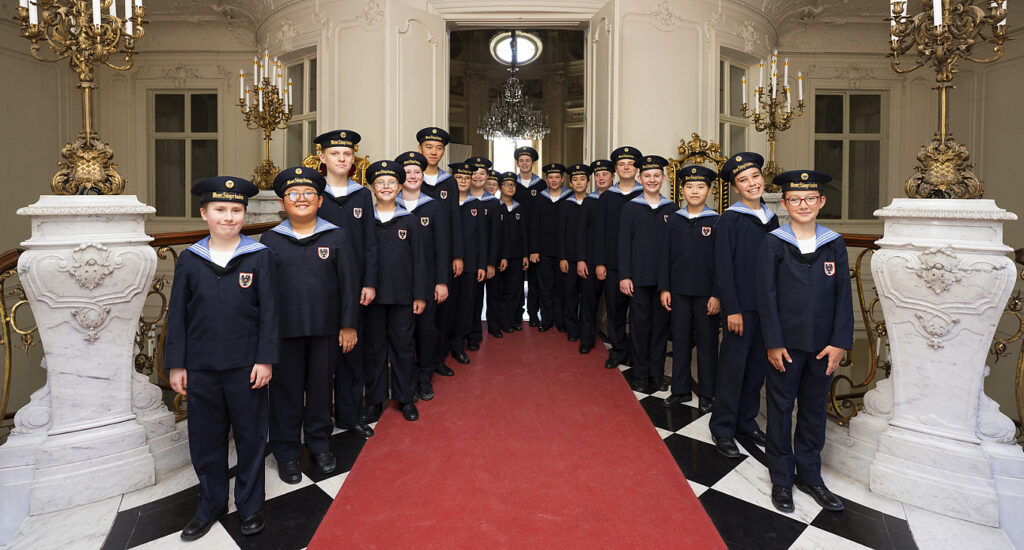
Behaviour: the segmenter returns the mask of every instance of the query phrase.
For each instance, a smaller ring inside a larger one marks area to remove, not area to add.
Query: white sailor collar
[[[511,205],[505,205],[508,212],[512,212],[513,211],[521,205],[517,202],[513,200],[513,201]]]
[[[642,193],[636,197],[632,198],[630,202],[641,204],[650,207],[653,211],[667,204],[675,204],[666,198],[662,194],[660,197],[660,202],[652,208]]]
[[[567,200],[571,201],[576,204],[578,205],[582,205],[584,200],[588,197],[586,196],[585,196],[581,199],[577,200],[575,196],[575,193],[569,196]]]
[[[239,243],[233,252],[229,262],[235,258],[246,254],[255,252],[267,248],[266,246],[245,235],[241,235]],[[190,246],[186,249],[212,263],[213,262],[209,246],[209,235]]]
[[[546,188],[542,191],[539,194],[551,200],[551,202],[556,202],[562,199],[566,194],[571,192],[568,188],[564,187],[559,188],[560,191],[557,197],[552,196],[548,188]]]
[[[815,250],[828,243],[841,237],[839,233],[819,224],[816,224],[815,231]],[[770,234],[798,248],[799,250],[799,245],[798,240],[790,224],[788,223],[770,232]]]
[[[303,236],[296,234],[289,220],[285,220],[275,227],[271,228],[272,231],[297,239],[304,239],[320,233],[339,228],[337,226],[319,217],[316,220],[315,228],[311,234]]]
[[[688,207],[683,207],[675,213],[687,219],[696,219],[701,217],[710,216],[718,216],[719,214],[714,210],[707,206],[706,205],[702,211],[695,215],[690,215],[688,211]]]
[[[587,198],[599,199],[601,193],[597,191],[594,191],[587,195],[586,199]]]
[[[467,193],[466,198],[462,201],[460,202],[460,206],[463,205],[468,202],[474,201],[478,201],[479,199],[470,193]]]
[[[756,218],[760,221],[760,218],[755,210],[751,209],[740,201],[738,201],[729,207],[728,206],[727,211],[732,211],[752,216]],[[766,214],[764,225],[776,215],[766,204],[762,204],[760,210]]]
[[[483,201],[498,200],[497,196],[489,192],[485,191],[485,192],[482,196],[477,198],[477,200]]]
[[[608,189],[607,192],[611,192],[619,194],[625,194],[627,195],[642,189],[642,185],[634,181],[634,187],[629,191],[624,193],[619,187],[617,183]]]
[[[396,204],[402,208],[408,211],[413,211],[420,206],[434,200],[433,198],[428,195],[421,193],[417,201],[415,206],[410,209],[406,206],[406,202],[402,196],[400,192],[396,198]]]
[[[407,215],[411,213],[401,206],[396,204],[396,208],[395,212],[390,221],[392,221],[398,218]],[[389,223],[383,221],[378,215],[377,207],[374,204],[374,216],[377,221],[384,223]]]
[[[340,195],[346,197],[352,195],[354,192],[363,187],[363,186],[351,178],[349,178],[347,187],[344,195]],[[328,184],[325,187],[325,192],[329,194],[333,197],[340,197],[334,194],[332,186]]]
[[[516,178],[519,185],[521,185],[525,188],[531,187],[537,182],[542,179],[536,174],[531,173],[531,178],[529,182],[525,183],[522,181],[521,176],[517,174]]]

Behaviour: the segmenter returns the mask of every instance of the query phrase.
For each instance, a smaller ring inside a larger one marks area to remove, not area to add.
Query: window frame
[[[183,140],[185,144],[184,216],[166,216],[157,211],[154,215],[156,219],[171,221],[194,221],[202,219],[192,215],[194,197],[189,190],[194,182],[190,181],[192,170],[191,140],[213,140],[217,141],[217,173],[222,172],[223,158],[223,136],[224,128],[222,99],[224,95],[220,89],[211,87],[177,88],[158,87],[147,89],[147,139],[149,194],[154,207],[156,207],[156,172],[157,168],[156,155],[156,140]],[[183,114],[186,131],[180,132],[157,132],[155,128],[156,122],[156,95],[184,95],[184,110]],[[213,94],[216,98],[217,111],[216,116],[217,132],[191,132],[191,96]]]
[[[750,139],[750,130],[752,123],[750,118],[739,115],[733,115],[728,113],[731,100],[731,73],[730,69],[734,67],[742,70],[745,77],[749,72],[751,66],[727,55],[720,55],[718,66],[719,73],[718,83],[720,88],[718,94],[719,104],[717,116],[718,120],[717,130],[718,136],[718,143],[723,152],[727,152],[737,150],[732,144],[731,134],[728,130],[733,126],[742,126],[743,130],[745,143],[742,149],[749,149]],[[743,98],[745,101],[750,98]]]
[[[301,157],[293,165],[288,157],[290,141],[287,129],[283,131],[283,154],[286,166],[297,165],[302,163],[306,156],[313,153],[315,149],[313,139],[320,130],[317,119],[318,113],[318,105],[311,105],[310,98],[310,87],[316,88],[317,82],[310,82],[310,62],[317,64],[317,79],[319,75],[320,69],[316,51],[288,61],[285,65],[285,83],[290,77],[291,68],[301,64],[303,66],[304,84],[301,91],[302,97],[302,104],[306,108],[305,112],[293,114],[289,122],[289,127],[296,124],[302,125],[301,134],[303,142],[300,147]],[[311,137],[309,130],[310,122],[318,128]],[[319,93],[316,100],[319,101]]]

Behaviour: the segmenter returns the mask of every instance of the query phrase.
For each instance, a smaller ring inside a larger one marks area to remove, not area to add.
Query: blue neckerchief
[[[396,198],[396,204],[402,208],[410,212],[414,211],[415,209],[424,204],[433,200],[430,196],[425,194],[421,193],[419,199],[418,197],[416,206],[411,209],[407,208],[405,201],[402,197],[400,192]]]
[[[732,211],[752,216],[756,218],[760,221],[760,219],[755,211],[744,204],[740,201],[738,201],[726,209],[728,211]],[[762,209],[767,215],[764,224],[771,220],[776,214],[765,204],[761,204]]]
[[[546,188],[538,194],[546,197],[552,201],[552,202],[556,202],[564,197],[566,193],[572,193],[569,189],[565,187],[560,187],[560,192],[558,196],[553,198],[550,193],[548,188]]]
[[[466,203],[471,201],[475,201],[479,200],[478,198],[469,193],[468,192],[464,201],[460,202],[460,206],[465,204]]]
[[[396,210],[390,221],[392,221],[402,216],[409,215],[411,214],[402,207],[396,203]],[[375,204],[374,209],[374,216],[376,220],[382,223],[387,223],[382,220],[378,215],[377,208]]]
[[[707,206],[705,206],[703,210],[697,214],[691,216],[688,211],[687,207],[683,207],[675,213],[687,219],[694,219],[707,216],[718,216],[719,214],[714,210]]]
[[[316,223],[314,230],[310,235],[300,236],[296,234],[289,220],[285,220],[270,230],[278,233],[298,239],[308,238],[319,233],[339,228],[331,223],[318,217]]]
[[[634,181],[634,186],[629,192],[623,193],[620,189],[618,184],[614,185],[607,190],[608,191],[620,194],[630,194],[638,190],[642,190],[642,185]]]
[[[587,198],[599,199],[600,197],[600,192],[596,191],[595,191],[586,196],[588,197]]]
[[[816,224],[815,231],[815,251],[822,246],[842,236],[838,233],[820,224]],[[791,244],[799,249],[798,239],[792,229],[791,224],[788,223],[769,233],[786,242]]]
[[[442,169],[438,168],[438,174],[436,179],[433,184],[427,182],[425,177],[423,183],[424,183],[433,187],[440,183],[451,176],[451,175]]]
[[[513,201],[511,205],[505,205],[508,212],[512,212],[513,211],[518,207],[521,205],[517,202]]]
[[[571,201],[579,205],[582,205],[585,198],[587,198],[586,195],[583,199],[577,200],[576,201],[575,194],[574,192],[571,196],[569,196],[567,200]]]
[[[517,180],[518,184],[523,186],[524,188],[528,188],[533,186],[537,182],[542,179],[536,174],[531,173],[531,180],[527,183],[523,183],[522,178],[521,180],[521,175],[517,174]]]
[[[267,248],[266,246],[242,234],[239,243],[236,247],[228,263],[235,258],[242,255],[255,252]],[[209,247],[209,235],[190,246],[186,249],[191,251],[199,256],[212,263],[213,262]]]
[[[642,193],[636,197],[630,201],[636,203],[644,205],[649,207],[653,210],[655,210],[666,204],[675,204],[663,196],[660,196],[660,201],[655,207],[651,207]]]
[[[485,191],[485,193],[480,197],[476,200],[484,201],[497,200],[497,198],[495,195]]]
[[[363,187],[363,186],[351,178],[349,178],[347,187],[346,192],[345,197],[352,195],[355,191]],[[325,192],[329,194],[333,197],[338,197],[338,195],[335,195],[330,184],[325,187]]]

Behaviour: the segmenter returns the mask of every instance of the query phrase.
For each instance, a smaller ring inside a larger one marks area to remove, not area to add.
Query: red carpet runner
[[[417,403],[422,417],[416,422],[405,422],[394,405],[387,409],[310,544],[309,549],[367,548],[726,548],[715,529],[619,371],[602,368],[606,354],[600,346],[588,355],[578,355],[576,347],[555,330],[541,334],[527,327],[500,340],[487,336],[480,351],[470,353],[472,364],[466,367],[447,360],[457,373],[453,378],[434,377],[436,399]]]

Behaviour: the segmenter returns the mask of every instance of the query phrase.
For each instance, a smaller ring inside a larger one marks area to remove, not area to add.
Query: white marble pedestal
[[[1018,219],[989,200],[895,199],[891,205],[874,213],[885,220],[885,231],[871,265],[889,336],[893,367],[891,378],[882,381],[864,397],[864,410],[850,422],[849,429],[831,428],[823,458],[828,465],[852,476],[868,480],[871,491],[932,511],[982,524],[1002,527],[1014,542],[1024,545],[1024,537],[1014,535],[1024,511],[1024,452],[1013,442],[1014,425],[982,391],[988,369],[985,362],[995,329],[1018,272],[1006,254],[1012,250],[1002,243],[1002,222]]]
[[[269,222],[279,222],[283,219],[280,214],[281,210],[280,199],[273,190],[261,190],[257,195],[249,199],[244,220],[246,224]]]

